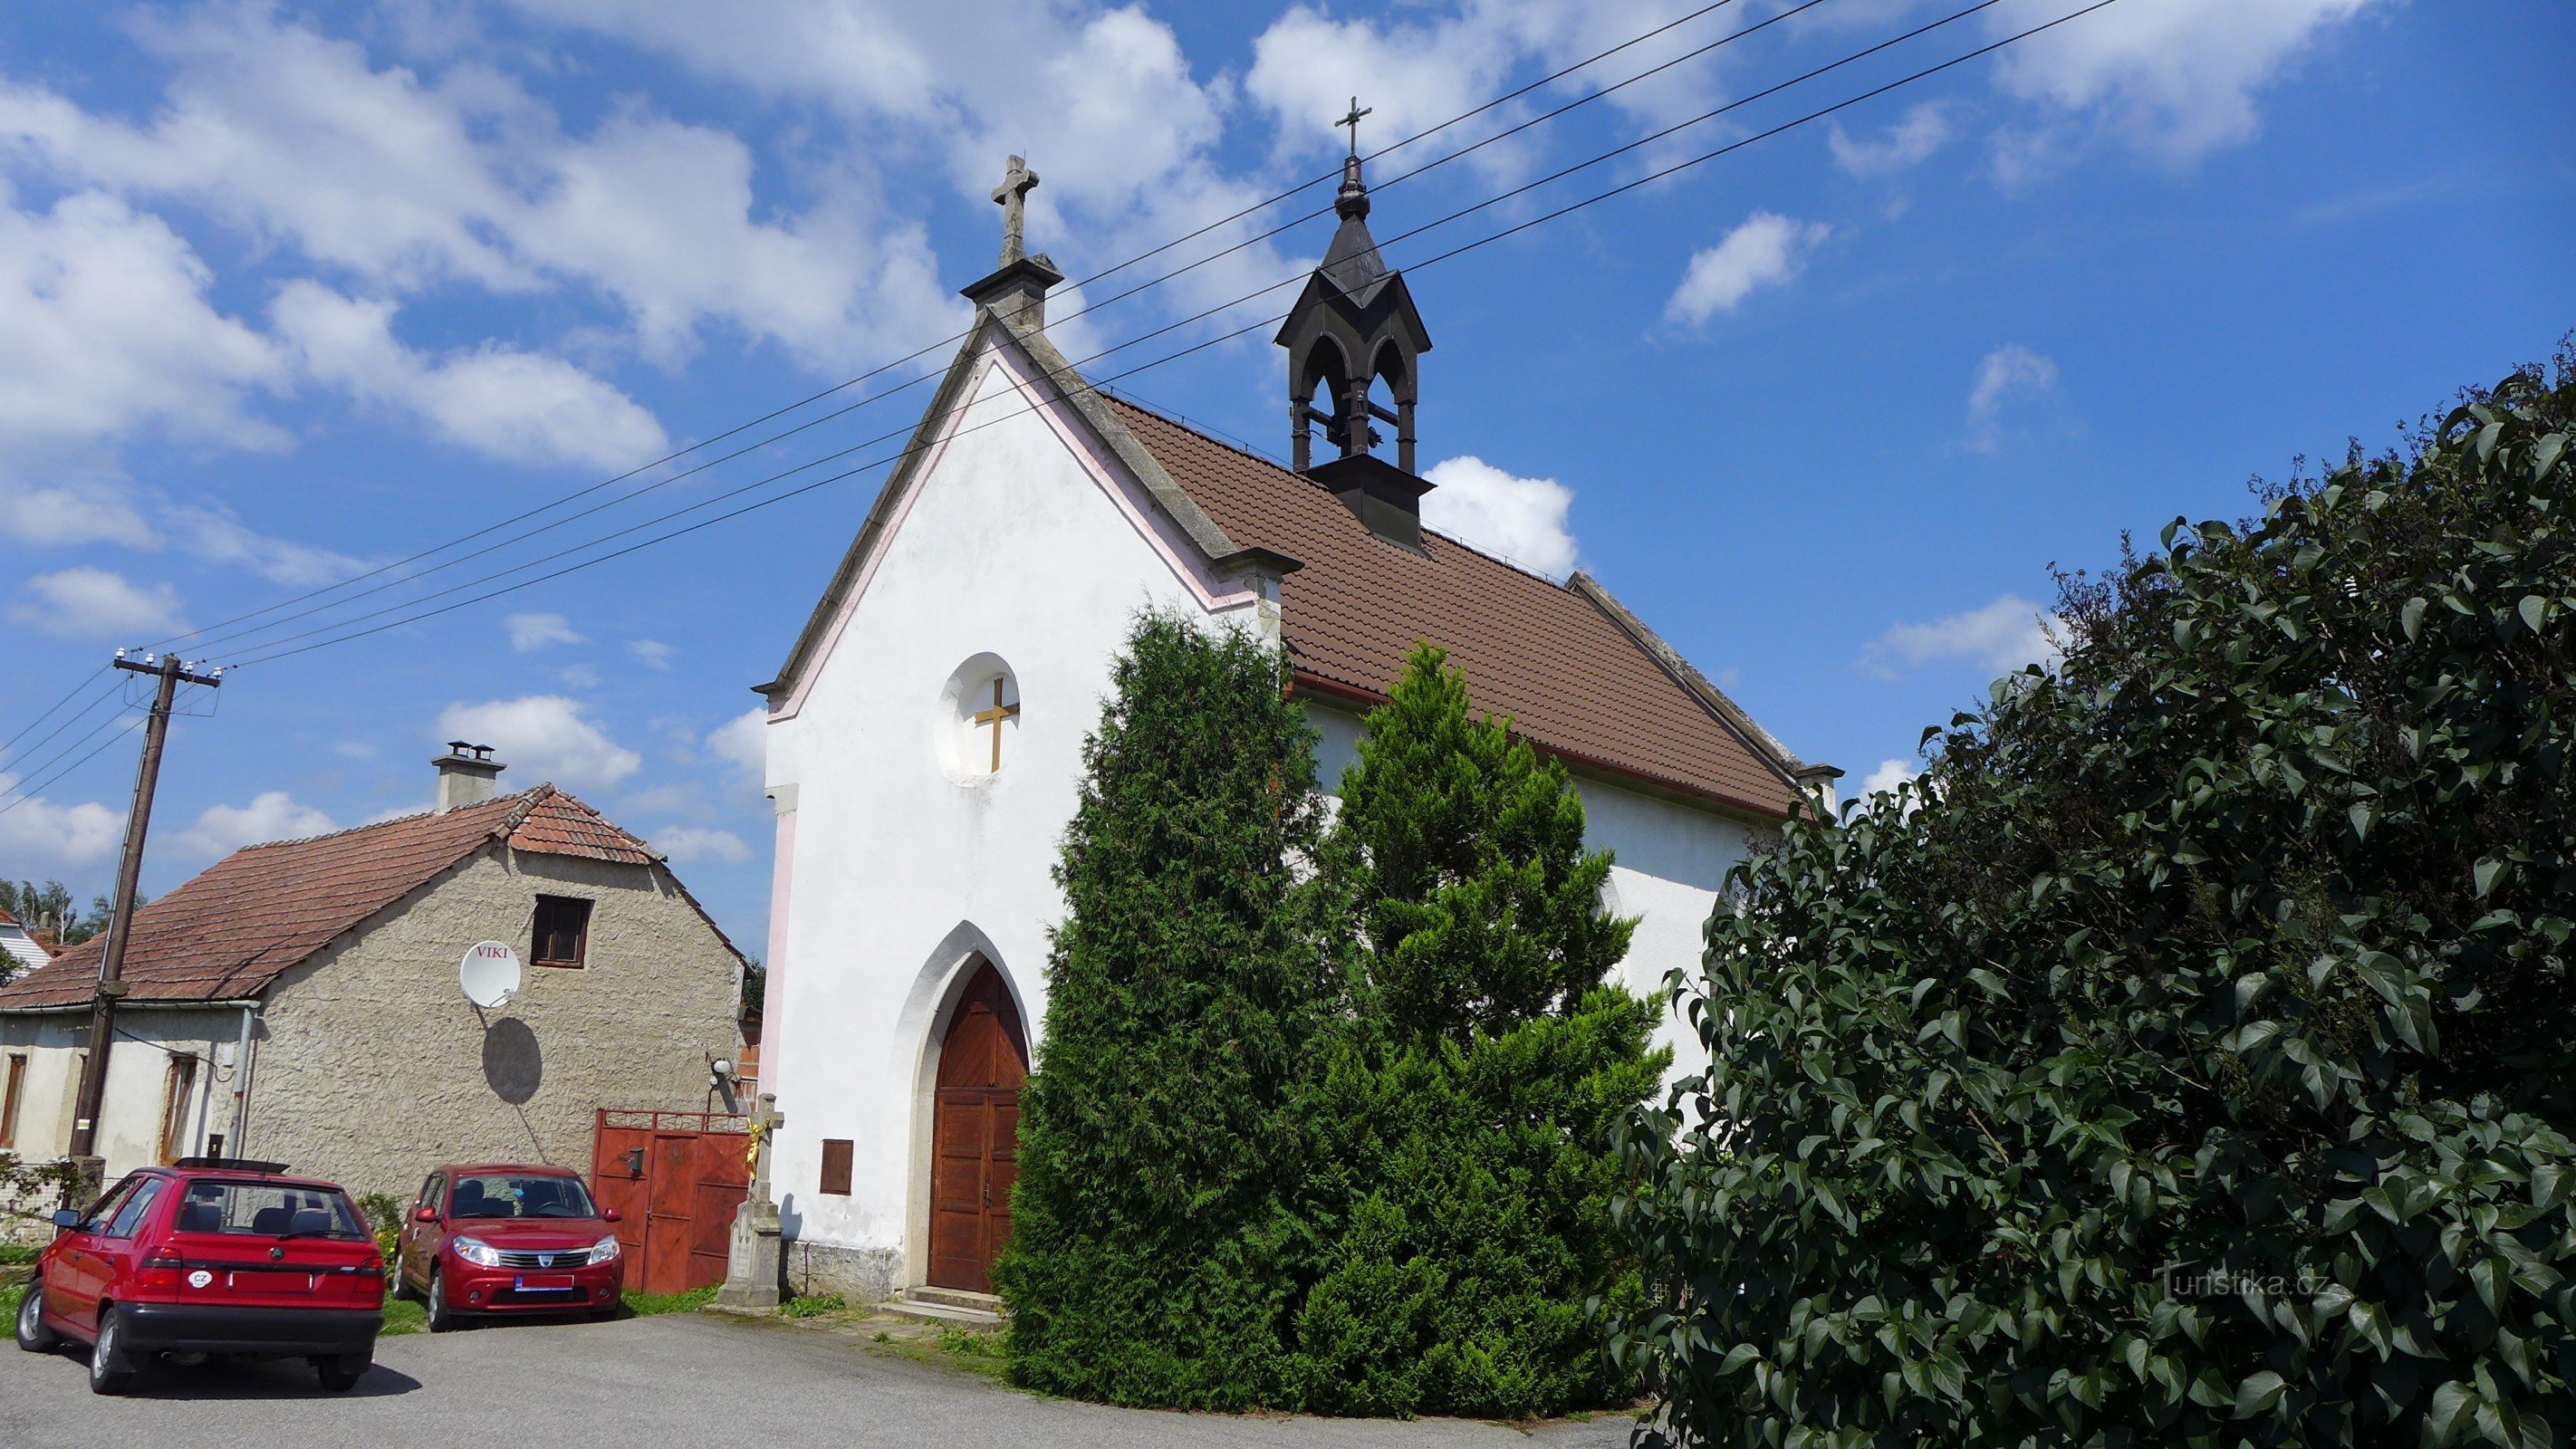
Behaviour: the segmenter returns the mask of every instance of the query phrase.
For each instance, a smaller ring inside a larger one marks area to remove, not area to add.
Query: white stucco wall
[[[793,712],[767,727],[767,781],[783,812],[780,839],[787,888],[773,896],[773,975],[764,1065],[786,1116],[773,1171],[786,1233],[801,1244],[842,1250],[811,1279],[816,1287],[875,1295],[922,1279],[926,1208],[911,1189],[928,1157],[930,1056],[966,963],[980,951],[1003,973],[1031,1026],[1043,1019],[1046,927],[1062,913],[1050,872],[1076,803],[1082,739],[1097,724],[1113,658],[1138,610],[1175,604],[1204,611],[1207,603],[1158,547],[1134,481],[1068,442],[1065,417],[1026,412],[1014,360],[980,378],[958,430],[913,481],[898,519]],[[961,663],[990,654],[1015,677],[1020,705],[1000,773],[958,777],[942,754],[954,714],[941,695]],[[852,1194],[817,1192],[824,1139],[853,1142]],[[801,1286],[810,1255],[790,1251],[790,1275]]]

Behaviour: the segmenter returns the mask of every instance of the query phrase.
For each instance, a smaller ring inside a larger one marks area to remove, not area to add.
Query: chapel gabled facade
[[[1111,665],[1139,609],[1178,607],[1281,648],[1321,738],[1320,778],[1333,783],[1417,641],[1436,642],[1466,674],[1476,702],[1576,772],[1595,845],[1617,852],[1607,908],[1642,917],[1622,976],[1643,993],[1692,960],[1725,872],[1830,772],[1798,761],[1585,573],[1559,584],[1421,527],[1413,418],[1430,338],[1400,273],[1387,268],[1367,230],[1368,198],[1356,156],[1346,165],[1333,244],[1283,327],[1295,466],[1284,466],[1087,383],[1046,337],[1045,296],[1061,274],[1021,244],[1017,203],[1037,180],[1018,159],[996,196],[1011,216],[997,270],[967,289],[977,320],[776,678],[758,688],[768,701],[767,787],[777,812],[763,1072],[787,1118],[772,1161],[792,1289],[881,1298],[923,1285],[977,1292],[1008,1233],[1018,1084],[1043,1052],[1048,932],[1063,912],[1050,872],[1079,795],[1081,746],[1109,692]],[[1694,1037],[1676,1020],[1663,1031],[1688,1071]],[[1396,459],[1381,458],[1374,420],[1394,425]],[[1332,457],[1315,458],[1310,429],[1321,426]]]

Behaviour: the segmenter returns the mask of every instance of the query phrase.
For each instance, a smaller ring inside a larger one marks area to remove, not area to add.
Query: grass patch
[[[999,1331],[976,1331],[942,1323],[938,1330],[938,1345],[941,1353],[962,1357],[998,1360],[1003,1354],[1002,1335]]]
[[[397,1299],[389,1295],[384,1304],[384,1322],[379,1337],[400,1336],[427,1332],[427,1313],[425,1304],[407,1299]]]
[[[22,1286],[14,1286],[0,1287],[0,1319],[14,1324],[17,1311],[20,1305],[24,1290]]]
[[[623,1294],[622,1305],[624,1314],[631,1317],[652,1316],[676,1312],[695,1311],[711,1303],[719,1290],[716,1284],[675,1294],[650,1295],[630,1290]]]
[[[43,1250],[42,1245],[20,1242],[0,1242],[0,1266],[33,1264]]]
[[[849,1306],[842,1294],[800,1295],[783,1304],[779,1310],[784,1316],[794,1319],[808,1319],[846,1312]]]

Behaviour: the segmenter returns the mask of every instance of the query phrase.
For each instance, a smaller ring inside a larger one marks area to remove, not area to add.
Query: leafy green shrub
[[[2063,664],[2005,679],[1982,712],[1952,722],[1922,783],[1834,821],[1795,821],[1710,922],[1704,980],[1682,984],[1715,1063],[1627,1140],[1640,1190],[1620,1207],[1662,1292],[1615,1340],[1661,1401],[1650,1437],[1694,1444],[2556,1444],[2576,1433],[2576,1150],[2569,963],[2576,584],[2569,436],[2576,384],[2563,359],[2554,382],[2519,375],[2392,455],[2286,489],[2257,521],[2169,528],[2164,553],[2066,590]]]
[[[847,1311],[849,1306],[842,1294],[832,1293],[816,1295],[796,1295],[779,1309],[784,1316],[794,1319],[803,1319],[826,1316]]]
[[[1620,1397],[1588,1299],[1634,1300],[1639,1286],[1607,1217],[1617,1173],[1609,1129],[1653,1091],[1670,1059],[1647,1045],[1656,1009],[1603,979],[1626,952],[1634,922],[1608,917],[1599,904],[1610,857],[1584,851],[1585,812],[1563,767],[1509,736],[1506,722],[1471,719],[1466,682],[1426,645],[1366,724],[1327,855],[1361,925],[1366,948],[1359,998],[1310,1113],[1318,1139],[1318,1226],[1335,1229],[1297,1315],[1306,1406],[1362,1414],[1453,1412],[1529,1416]]]
[[[1294,1195],[1306,1172],[1305,1133],[1294,1109],[1308,1048],[1333,1010],[1334,982],[1318,943],[1333,938],[1316,919],[1328,899],[1314,875],[1281,867],[1314,854],[1320,832],[1309,725],[1281,688],[1281,659],[1257,640],[1225,628],[1209,634],[1175,614],[1140,618],[1114,671],[1114,694],[1085,748],[1086,777],[1056,875],[1069,909],[1050,950],[1044,1056],[1023,1094],[1013,1240],[994,1277],[1012,1312],[1007,1344],[1012,1377],[1031,1388],[1114,1402],[1221,1409],[1281,1404],[1289,1391],[1288,1317],[1305,1223]]]
[[[380,1252],[388,1264],[394,1263],[398,1255],[398,1240],[409,1205],[404,1198],[389,1193],[373,1192],[360,1195],[355,1199],[355,1204],[368,1221]]]

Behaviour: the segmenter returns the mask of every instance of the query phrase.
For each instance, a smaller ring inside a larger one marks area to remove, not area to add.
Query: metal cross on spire
[[[1373,112],[1373,108],[1359,108],[1356,96],[1352,96],[1350,103],[1351,109],[1346,115],[1332,123],[1337,127],[1348,127],[1350,131],[1350,157],[1357,159],[1357,127],[1359,120]]]
[[[1004,182],[991,192],[992,200],[1005,207],[1005,225],[999,265],[1006,266],[1025,258],[1024,227],[1025,197],[1040,181],[1038,174],[1028,168],[1022,155],[1010,155]]]

